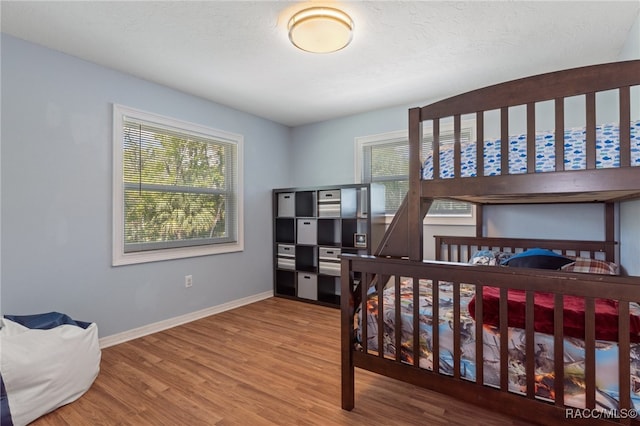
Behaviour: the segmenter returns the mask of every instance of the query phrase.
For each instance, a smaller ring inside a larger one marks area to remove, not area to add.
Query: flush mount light
[[[354,25],[352,19],[345,13],[338,9],[326,7],[312,7],[300,11],[293,15],[288,24],[289,38],[294,45],[300,49],[308,52],[317,53],[329,53],[337,51],[347,46],[352,39],[352,33]]]

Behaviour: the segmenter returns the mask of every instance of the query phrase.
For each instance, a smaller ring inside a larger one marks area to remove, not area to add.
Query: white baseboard
[[[177,326],[209,316],[236,308],[265,299],[273,296],[273,290],[239,299],[208,308],[158,322],[150,324],[123,332],[108,336],[99,339],[100,348],[102,349],[132,340],[141,337]]]

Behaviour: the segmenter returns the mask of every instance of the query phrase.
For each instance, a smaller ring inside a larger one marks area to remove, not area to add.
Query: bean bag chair
[[[28,424],[39,417],[79,398],[89,389],[99,372],[101,353],[98,342],[98,332],[96,323],[76,321],[61,313],[53,312],[44,314],[21,316],[5,316],[0,318],[0,385],[1,397],[0,406],[1,426],[19,426]]]

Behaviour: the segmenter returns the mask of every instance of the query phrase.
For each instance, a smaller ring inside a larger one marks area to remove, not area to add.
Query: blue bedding
[[[596,125],[596,168],[615,168],[620,167],[619,127],[615,124]],[[584,128],[566,129],[564,136],[564,162],[565,170],[581,170],[586,169],[586,133]],[[553,131],[536,132],[535,143],[535,151],[536,155],[535,168],[536,173],[555,171],[555,135]],[[518,174],[527,173],[527,151],[526,134],[509,136],[509,167],[508,174]],[[502,174],[501,167],[501,139],[486,139],[482,145],[484,161],[484,168],[481,172],[480,176],[492,176]],[[462,142],[461,147],[461,177],[474,177],[478,175],[476,164],[476,142]],[[454,178],[453,160],[454,156],[453,144],[449,144],[440,147],[440,178]],[[631,124],[631,166],[640,166],[640,121],[636,121]],[[422,175],[423,180],[433,180],[433,160],[430,153],[423,164]]]

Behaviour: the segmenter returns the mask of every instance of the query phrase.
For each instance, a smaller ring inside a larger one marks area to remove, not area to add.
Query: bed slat
[[[556,406],[564,406],[564,326],[564,319],[563,315],[564,311],[564,299],[562,294],[555,294],[554,297],[554,381],[555,403]]]
[[[453,282],[453,304],[454,302],[453,311],[453,331],[454,335],[452,360],[453,358],[453,374],[454,378],[459,379],[460,377],[461,345],[460,326],[460,316],[461,312],[460,307],[460,282]]]
[[[367,298],[367,292],[369,287],[371,283],[369,273],[363,273],[361,279],[360,290],[361,288],[361,296],[360,300],[366,304]],[[367,318],[363,317],[361,322],[362,326],[361,332],[362,336],[362,345],[364,353],[368,353],[368,325]]]
[[[500,334],[500,389],[505,392],[508,391],[508,363],[509,359],[508,344],[508,308],[507,301],[508,291],[505,287],[500,289],[499,312]]]
[[[419,367],[420,355],[420,328],[419,297],[420,292],[419,289],[419,278],[414,276],[413,278],[413,319],[412,317],[413,325],[412,323],[413,331],[413,346],[414,366]]]
[[[376,278],[377,284],[378,306],[377,324],[378,348],[378,356],[382,358],[385,356],[384,351],[384,289],[386,282],[385,277],[378,275],[377,280]]]
[[[536,173],[536,167],[535,163],[536,159],[536,124],[535,103],[528,103],[526,108],[527,118],[527,173]]]
[[[620,167],[630,167],[630,103],[631,105],[630,96],[630,86],[624,86],[619,89],[619,98],[620,120],[619,126],[620,156]]]
[[[629,357],[624,355],[630,353],[630,344],[627,337],[630,336],[630,327],[629,316],[630,310],[628,302],[619,302],[618,309],[618,318],[619,342],[618,346],[619,368],[619,387],[620,391],[619,398],[619,408],[627,410],[631,409],[630,388],[631,390],[630,369],[630,362]],[[629,419],[622,419],[621,424],[631,424]]]
[[[536,351],[534,336],[534,292],[530,291],[526,291],[526,310],[525,327],[526,339],[525,350],[527,354],[535,353]],[[526,376],[527,382],[526,393],[527,397],[532,399],[535,398],[535,358],[532,356],[526,356],[525,363]]]
[[[564,98],[556,98],[554,103],[555,107],[555,171],[564,171]]]
[[[592,297],[585,297],[585,371],[586,393],[586,408],[591,409],[595,408],[596,395],[595,394],[596,389],[595,364],[595,299]]]
[[[500,175],[509,175],[509,111],[507,107],[500,108],[500,120],[501,134],[500,138],[501,144],[501,170]]]
[[[596,111],[595,92],[585,94],[586,102],[586,169],[595,169],[596,165]]]
[[[475,316],[476,320],[475,327],[476,343],[475,347],[476,353],[476,358],[475,362],[476,368],[476,383],[480,384],[484,384],[484,344],[483,321],[483,303],[475,303]],[[483,300],[483,285],[477,284],[475,289],[478,300]]]
[[[439,320],[439,311],[440,307],[439,302],[439,282],[436,280],[432,280],[432,346],[433,372],[439,373],[440,369],[439,332],[438,322]]]
[[[605,234],[605,241],[615,241],[615,225],[616,221],[615,216],[615,203],[609,202],[605,204],[605,222],[604,226]],[[615,259],[615,255],[614,246],[609,246],[605,248],[605,259],[612,261]],[[591,253],[591,257],[595,257],[595,252]]]
[[[401,306],[400,285],[401,281],[399,275],[394,275],[394,287],[395,291],[394,293],[396,296],[394,301],[395,313],[395,318],[394,323],[397,331],[402,329]],[[396,331],[395,334],[395,357],[397,362],[401,362],[401,350],[402,346],[401,333]]]
[[[434,119],[433,122],[432,144],[433,158],[433,177],[436,179],[440,177],[440,119]]]
[[[480,111],[476,113],[476,176],[484,176],[484,157],[483,153],[484,149],[484,111]]]
[[[460,176],[461,166],[461,120],[460,115],[455,115],[454,118],[454,176]]]

